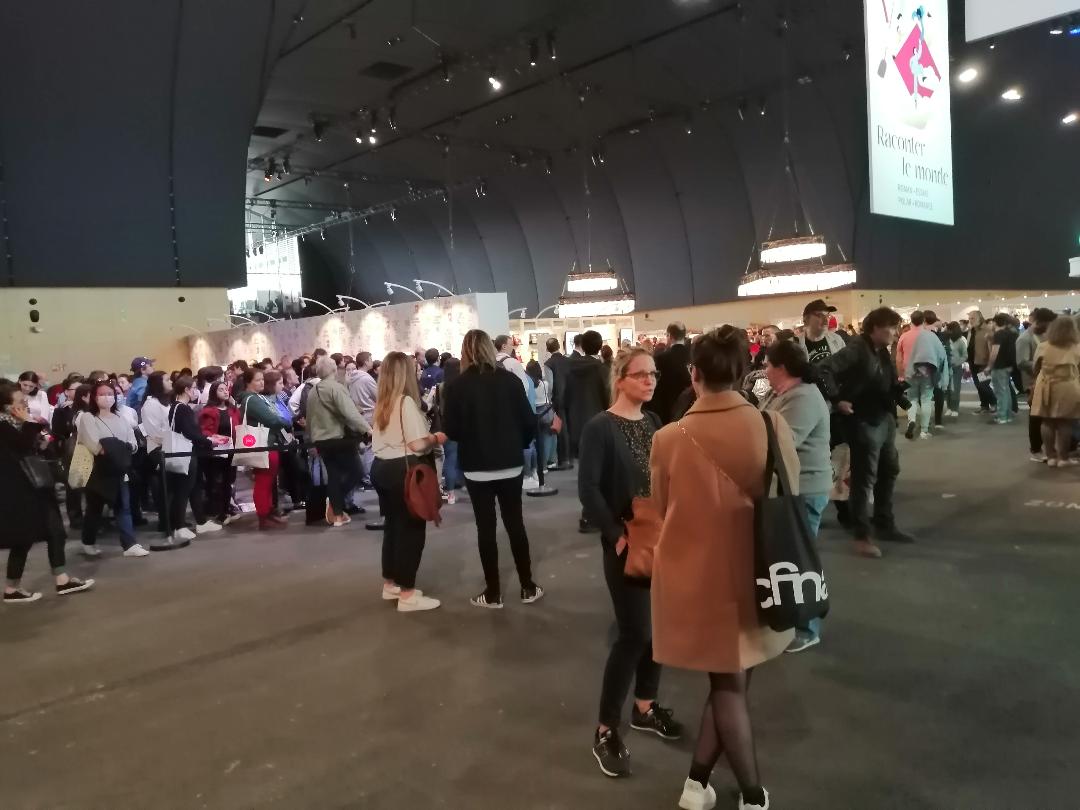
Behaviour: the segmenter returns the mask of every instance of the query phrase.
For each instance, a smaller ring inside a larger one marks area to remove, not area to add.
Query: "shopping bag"
[[[176,453],[191,453],[194,444],[183,435],[175,431],[175,415],[177,407],[175,403],[171,408],[169,420],[169,430],[163,435],[162,448],[166,472],[177,474],[188,474],[192,460],[190,455],[171,458],[167,454]]]
[[[85,488],[93,471],[94,457],[88,448],[82,444],[75,444],[68,470],[68,486],[73,490],[80,490]]]
[[[234,445],[236,449],[263,448],[267,447],[269,442],[269,428],[262,426],[252,426],[247,424],[247,407],[251,397],[247,397],[245,401],[241,421],[234,429]],[[235,453],[232,459],[232,465],[239,467],[249,467],[257,469],[268,469],[270,465],[268,451],[263,452]]]

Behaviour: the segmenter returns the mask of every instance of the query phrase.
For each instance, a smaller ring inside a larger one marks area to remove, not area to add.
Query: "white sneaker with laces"
[[[185,527],[184,528],[178,529],[173,533],[174,538],[185,540],[193,540],[197,536],[189,529]]]
[[[919,435],[920,440],[926,440],[932,438],[933,434],[927,431],[928,432],[923,432]]]
[[[740,794],[738,806],[739,810],[769,810],[770,804],[768,791],[763,788],[764,796],[764,804],[746,804]]]
[[[1048,467],[1052,467],[1051,468],[1059,466],[1059,460],[1050,458],[1052,459],[1048,459],[1046,463]]]
[[[84,556],[91,557],[100,557],[102,554],[101,550],[95,545],[82,544],[81,552]]]
[[[419,590],[415,590],[408,599],[398,598],[397,609],[400,612],[412,612],[433,610],[441,606],[440,600],[423,595]]]
[[[206,534],[222,530],[221,524],[208,520],[206,522],[196,525],[196,529],[195,532],[197,535]]]
[[[139,544],[135,544],[123,552],[123,557],[142,557],[147,556],[151,553]]]
[[[711,784],[703,788],[700,783],[695,780],[687,778],[684,785],[684,789],[677,806],[683,810],[712,810],[716,804],[716,793]]]
[[[1031,454],[1030,459],[1031,462],[1040,463],[1045,463],[1047,460],[1047,456],[1042,452],[1040,452]]]
[[[540,485],[538,476],[534,474],[523,479],[523,490],[533,490],[539,488]]]

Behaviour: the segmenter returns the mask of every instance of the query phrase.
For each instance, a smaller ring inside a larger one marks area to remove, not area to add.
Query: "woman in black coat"
[[[4,521],[4,528],[0,535],[0,548],[8,549],[7,574],[3,595],[3,604],[26,604],[41,599],[41,593],[25,591],[20,585],[30,547],[36,542],[47,541],[49,559],[58,594],[63,595],[93,588],[93,580],[82,581],[66,574],[64,545],[66,537],[53,489],[38,489],[33,486],[22,466],[23,459],[40,453],[49,444],[43,425],[28,420],[24,393],[13,383],[3,379],[0,383],[0,482],[0,512]]]
[[[528,539],[522,515],[523,453],[535,438],[537,421],[521,381],[514,374],[496,365],[494,343],[482,330],[470,330],[463,340],[461,362],[462,374],[446,386],[443,428],[448,438],[458,443],[460,468],[464,475],[477,526],[479,551],[486,582],[485,590],[469,601],[476,607],[499,609],[503,607],[499,572],[495,506],[498,502],[519,577],[521,601],[526,604],[534,603],[544,595],[543,589],[533,581]]]

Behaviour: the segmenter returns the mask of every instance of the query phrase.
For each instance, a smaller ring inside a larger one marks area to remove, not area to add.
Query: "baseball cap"
[[[135,357],[131,363],[131,371],[142,371],[145,367],[153,364],[155,360],[151,358],[141,357]]]
[[[810,302],[804,307],[803,313],[804,317],[809,313],[814,312],[827,312],[832,313],[837,311],[836,307],[828,305],[823,299],[817,299]]]

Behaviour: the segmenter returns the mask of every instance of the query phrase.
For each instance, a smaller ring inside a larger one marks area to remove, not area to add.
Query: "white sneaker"
[[[446,505],[455,505],[457,501],[457,497],[455,492],[452,490],[447,493],[446,498]]]
[[[83,555],[89,557],[100,557],[102,554],[101,550],[95,545],[82,544],[81,550]]]
[[[220,531],[222,528],[221,524],[208,520],[206,522],[196,525],[195,534],[200,535]]]
[[[919,435],[920,440],[926,440],[932,438],[933,434],[927,431],[928,432],[923,432]]]
[[[438,608],[441,604],[440,600],[423,595],[419,590],[415,590],[411,596],[407,599],[398,598],[397,609],[400,612],[412,612],[432,610]]]
[[[716,793],[711,784],[704,788],[695,780],[687,778],[685,782],[683,792],[677,805],[684,810],[712,810],[716,804]]]
[[[764,796],[764,804],[746,804],[740,794],[738,806],[739,810],[769,810],[770,804],[768,791],[763,788]]]
[[[523,490],[533,490],[540,487],[538,476],[534,474],[523,479]]]
[[[142,557],[147,556],[151,553],[139,544],[135,544],[123,552],[123,557]]]
[[[1046,463],[1048,467],[1052,467],[1051,468],[1059,466],[1059,461],[1056,459],[1048,459]]]
[[[193,540],[197,535],[189,529],[185,527],[174,531],[173,535],[174,539],[189,540]]]
[[[1069,458],[1065,460],[1059,460],[1059,466],[1070,465],[1080,465],[1080,459],[1073,458]]]
[[[1044,452],[1032,453],[1029,460],[1036,463],[1044,463],[1047,461],[1047,457]]]

